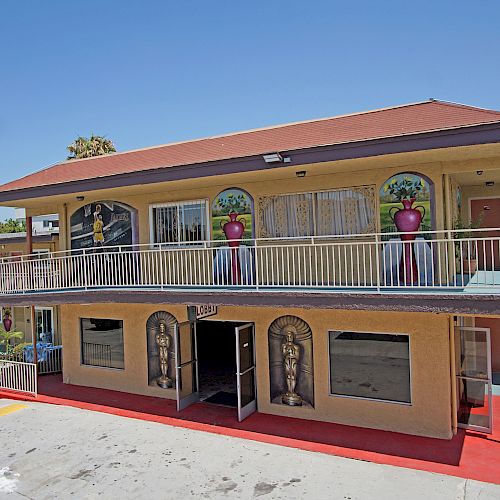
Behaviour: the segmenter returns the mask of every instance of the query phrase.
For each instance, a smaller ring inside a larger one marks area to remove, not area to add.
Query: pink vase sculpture
[[[415,201],[415,198],[400,200],[403,205],[403,209],[392,207],[389,211],[389,215],[400,233],[414,233],[419,230],[420,225],[425,215],[425,209],[423,206],[411,207]],[[403,251],[400,264],[400,281],[404,281],[407,286],[418,282],[418,268],[414,252],[413,242],[416,238],[417,234],[401,234],[400,237],[403,242]],[[397,210],[393,216],[391,212],[395,209]],[[423,213],[417,210],[422,207]]]
[[[9,332],[11,330],[12,324],[12,320],[9,315],[6,314],[3,318],[3,326],[5,330],[5,331]]]
[[[229,215],[229,221],[221,221],[221,227],[228,241],[229,246],[231,249],[231,267],[232,271],[231,282],[234,286],[240,284],[240,267],[238,251],[245,228],[245,219],[243,218],[236,220],[239,214],[235,212],[231,212]]]

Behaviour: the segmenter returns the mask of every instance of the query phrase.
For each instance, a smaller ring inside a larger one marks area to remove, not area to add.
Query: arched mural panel
[[[392,176],[383,183],[380,189],[380,217],[382,233],[386,233],[381,240],[385,242],[382,248],[383,270],[382,280],[384,284],[392,286],[397,285],[411,285],[418,284],[429,285],[433,283],[433,258],[432,247],[426,242],[434,238],[431,232],[435,226],[435,211],[434,188],[432,181],[422,174],[411,172],[403,172]]]
[[[70,219],[71,227],[71,249],[77,249],[94,248],[99,247],[119,245],[131,245],[137,243],[137,211],[132,207],[124,203],[107,200],[90,203],[81,207],[72,214]]]
[[[229,231],[232,231],[229,237],[234,237],[233,233],[236,234],[231,226],[226,225],[232,221],[239,221],[241,225],[239,230],[243,229],[240,238],[249,240],[253,238],[254,230],[254,203],[252,198],[249,193],[239,188],[231,188],[223,191],[217,195],[212,204],[212,238],[215,240],[227,240]],[[247,243],[251,242],[243,242],[243,244]]]
[[[418,230],[429,231],[434,228],[434,189],[432,181],[426,176],[422,174],[410,172],[403,172],[392,176],[383,183],[379,191],[380,201],[380,220],[382,232],[397,232],[398,229],[395,224],[394,217],[397,209],[404,209],[403,200],[413,201],[412,205],[423,207],[421,211],[423,216]]]
[[[254,203],[252,197],[244,190],[237,188],[231,188],[223,191],[217,195],[212,204],[212,238],[221,242],[215,254],[213,267],[214,281],[220,284],[228,283],[249,285],[253,283],[255,270],[253,251],[250,247],[254,233]]]
[[[268,330],[270,373],[270,397],[272,403],[283,404],[291,406],[314,406],[314,382],[312,332],[308,324],[299,317],[288,315],[280,317],[273,321]]]
[[[159,311],[152,314],[148,319],[146,324],[147,344],[148,370],[148,384],[165,388],[173,387],[175,383],[175,367],[174,328],[177,323],[176,318],[171,314],[165,311]]]

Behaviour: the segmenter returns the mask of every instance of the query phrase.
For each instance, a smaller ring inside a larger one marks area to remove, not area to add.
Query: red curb
[[[253,415],[243,422],[238,423],[233,412],[229,413],[227,409],[199,403],[187,409],[183,413],[189,420],[164,414],[174,411],[173,402],[169,400],[100,389],[68,385],[58,381],[50,390],[55,393],[54,387],[60,386],[59,392],[81,393],[81,399],[93,399],[90,401],[40,394],[35,398],[29,395],[0,390],[0,397],[67,406],[199,431],[299,449],[376,463],[450,475],[470,479],[500,484],[500,436],[494,435],[489,436],[461,431],[451,440],[425,438],[396,433],[258,413]],[[500,426],[500,412],[495,416],[497,430]],[[102,405],[101,401],[112,402],[118,406]],[[132,408],[138,406],[149,411],[140,411]],[[495,397],[495,402],[500,407],[500,397]],[[211,418],[215,421],[208,423]]]

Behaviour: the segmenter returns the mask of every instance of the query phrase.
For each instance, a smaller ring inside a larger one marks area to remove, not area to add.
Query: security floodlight
[[[269,164],[276,163],[288,163],[292,160],[288,157],[284,157],[278,152],[274,152],[276,153],[271,153],[263,155],[263,158],[265,162]]]

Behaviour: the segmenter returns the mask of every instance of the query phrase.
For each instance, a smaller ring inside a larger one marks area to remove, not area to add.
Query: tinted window
[[[81,354],[82,364],[86,365],[124,369],[123,324],[121,320],[94,318],[81,318]]]
[[[405,335],[377,334],[371,333],[344,332],[330,332],[330,385],[332,394],[411,403],[410,381],[409,337]]]

